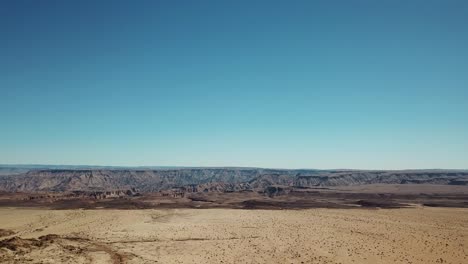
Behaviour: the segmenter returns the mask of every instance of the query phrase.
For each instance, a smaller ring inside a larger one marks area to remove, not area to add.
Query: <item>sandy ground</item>
[[[3,245],[0,245],[0,263],[7,263],[374,263],[468,263],[468,209],[416,207],[418,208],[369,210],[363,209],[256,210],[214,209],[120,210],[64,210],[0,208],[0,229],[13,231],[17,234],[4,236]]]

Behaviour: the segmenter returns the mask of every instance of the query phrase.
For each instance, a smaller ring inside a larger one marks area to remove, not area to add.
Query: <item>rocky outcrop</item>
[[[269,186],[265,188],[263,192],[264,194],[270,197],[273,197],[282,195],[286,195],[292,191],[294,189],[290,187],[278,186]]]
[[[100,199],[113,198],[119,198],[139,196],[141,194],[134,188],[126,190],[99,191],[78,191],[55,193],[39,193],[30,195],[25,199],[30,200],[41,200],[45,199],[52,200],[58,200],[80,198],[88,198],[100,200]]]
[[[32,170],[25,173],[0,176],[0,191],[17,192],[84,192],[107,196],[120,195],[113,193],[108,194],[104,192],[119,190],[138,190],[142,192],[151,192],[170,191],[172,193],[213,192],[232,192],[258,190],[262,191],[272,186],[307,187],[360,185],[367,184],[423,184],[468,185],[468,171],[436,170],[392,171],[372,171],[342,170],[330,171],[310,170],[285,170],[242,168],[180,168],[182,169],[160,170],[66,170],[61,169],[43,170]]]

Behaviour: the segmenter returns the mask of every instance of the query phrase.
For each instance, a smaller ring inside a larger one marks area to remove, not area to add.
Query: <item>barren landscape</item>
[[[351,1],[305,0],[291,1],[218,1],[167,1],[161,0],[115,1],[0,0],[0,228],[0,264],[389,264],[468,264],[468,1]]]
[[[277,170],[232,168],[131,170],[61,169],[15,169],[7,168],[0,177],[0,263],[343,263],[468,263],[468,188],[466,171],[355,171]]]
[[[407,209],[352,209],[261,210],[209,209],[113,210],[59,210],[4,208],[0,209],[0,226],[15,233],[7,236],[0,244],[0,262],[5,263],[461,263],[468,262],[468,209],[415,207]]]

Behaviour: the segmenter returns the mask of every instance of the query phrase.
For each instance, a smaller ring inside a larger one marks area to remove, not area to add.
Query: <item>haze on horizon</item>
[[[233,166],[279,168],[422,169],[431,168],[468,169],[468,1],[444,1],[221,1],[176,2],[172,1],[8,1],[0,2],[0,164],[69,164],[122,166]]]

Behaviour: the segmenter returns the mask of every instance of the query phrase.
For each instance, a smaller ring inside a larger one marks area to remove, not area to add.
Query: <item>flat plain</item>
[[[0,208],[0,228],[3,235],[0,250],[0,263],[460,263],[468,263],[468,208],[444,208],[415,205],[411,208],[387,209],[329,209],[319,208],[299,210],[194,209],[149,209],[139,210],[101,209],[85,210],[81,209],[63,210],[54,210],[43,208]]]

